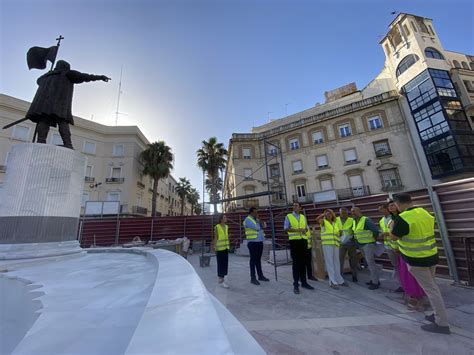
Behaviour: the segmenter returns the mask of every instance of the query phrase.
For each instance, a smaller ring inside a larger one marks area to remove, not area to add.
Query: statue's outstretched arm
[[[106,82],[111,79],[104,75],[97,75],[82,73],[78,71],[72,70],[70,70],[66,75],[71,82],[77,84],[81,83],[86,82],[101,80]]]

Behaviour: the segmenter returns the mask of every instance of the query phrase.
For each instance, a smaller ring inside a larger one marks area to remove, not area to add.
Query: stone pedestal
[[[7,169],[3,185],[0,189],[0,259],[11,259],[60,255],[81,251],[77,239],[77,231],[80,212],[85,170],[85,158],[81,153],[65,148],[51,145],[30,143],[13,146],[9,156]],[[37,243],[46,243],[40,247]],[[32,249],[30,254],[27,249]]]

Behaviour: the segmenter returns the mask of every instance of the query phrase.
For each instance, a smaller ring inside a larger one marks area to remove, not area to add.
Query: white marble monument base
[[[59,255],[60,250],[67,253],[78,248],[76,238],[80,212],[85,170],[85,157],[76,151],[62,147],[44,144],[25,143],[13,146],[9,156],[7,169],[3,185],[0,191],[0,247],[0,259],[11,259],[13,255],[46,256]],[[57,252],[51,251],[51,245],[57,245]],[[48,243],[48,246],[39,247],[37,243]],[[29,255],[26,249],[33,247]]]

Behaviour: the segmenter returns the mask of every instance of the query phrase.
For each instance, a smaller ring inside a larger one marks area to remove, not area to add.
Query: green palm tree
[[[228,152],[224,147],[224,143],[218,143],[216,137],[210,137],[209,141],[203,140],[202,142],[202,146],[197,152],[197,164],[205,173],[209,182],[206,187],[210,195],[210,202],[212,202],[214,206],[214,213],[217,213],[217,202],[219,198],[219,192],[222,188],[222,182],[219,184],[219,179],[222,181],[219,176],[219,174],[226,166],[227,160],[226,160]]]
[[[187,198],[191,191],[192,186],[191,185],[189,180],[184,177],[180,178],[179,177],[179,181],[176,187],[176,191],[181,200],[181,216],[185,215],[184,214],[184,206],[186,198]]]
[[[173,167],[173,163],[174,157],[170,147],[166,145],[164,141],[160,141],[149,144],[147,149],[141,152],[140,159],[143,165],[143,174],[149,176],[153,179],[152,196],[152,216],[156,216],[156,204],[158,189],[158,183],[160,179],[168,178]]]
[[[187,201],[191,206],[191,215],[193,215],[195,211],[196,206],[200,205],[199,204],[200,193],[194,188],[192,187],[190,192],[187,197]]]
[[[194,213],[197,215],[201,215],[202,213],[202,208],[200,204],[196,204],[194,208]]]

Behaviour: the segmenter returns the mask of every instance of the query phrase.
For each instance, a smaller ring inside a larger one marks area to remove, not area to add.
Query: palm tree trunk
[[[156,215],[156,204],[158,189],[157,191],[158,185],[158,179],[154,179],[153,182],[152,202],[152,214],[151,212],[152,217],[155,217]]]
[[[196,205],[192,204],[191,205],[191,216],[195,215],[194,214],[194,206]]]
[[[184,214],[184,202],[185,198],[183,196],[181,199],[181,216],[185,215]]]

